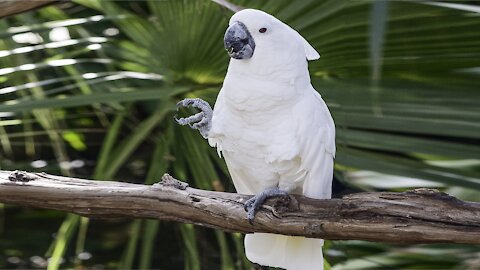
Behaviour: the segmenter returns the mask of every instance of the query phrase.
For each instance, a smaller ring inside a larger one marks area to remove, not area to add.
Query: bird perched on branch
[[[302,194],[308,197],[320,199],[330,198],[333,173],[333,161],[335,153],[335,129],[333,120],[325,103],[311,84],[307,60],[314,60],[320,57],[316,50],[296,31],[274,17],[262,11],[251,9],[245,9],[234,14],[231,18],[224,37],[224,45],[231,58],[223,86],[217,98],[213,112],[207,102],[200,99],[185,99],[178,103],[179,107],[191,106],[201,109],[199,113],[186,118],[177,119],[178,123],[197,129],[224,158],[238,193],[255,195],[245,205],[248,220],[252,223],[256,212],[269,197],[291,194]],[[323,240],[262,233],[246,234],[245,241],[246,258],[261,265],[285,268],[291,270],[323,269],[323,259],[322,252]]]

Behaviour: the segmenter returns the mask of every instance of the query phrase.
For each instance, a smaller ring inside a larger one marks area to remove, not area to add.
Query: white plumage
[[[256,46],[253,56],[249,59],[231,59],[225,80],[214,107],[212,127],[208,135],[209,143],[222,153],[238,193],[247,194],[257,194],[268,188],[276,187],[294,194],[301,194],[313,198],[330,198],[335,150],[335,127],[327,106],[320,96],[311,85],[307,61],[319,58],[318,54],[312,46],[294,30],[269,14],[257,10],[247,9],[237,13],[230,19],[230,24],[238,21],[243,23],[248,29],[255,41]],[[324,240],[268,234],[248,234],[245,239],[246,255],[250,260],[259,264],[295,270],[323,269],[322,245]],[[263,33],[259,32],[259,28],[266,28],[267,32]]]

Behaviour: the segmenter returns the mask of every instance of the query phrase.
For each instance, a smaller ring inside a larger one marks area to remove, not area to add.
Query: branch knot
[[[8,179],[13,182],[20,182],[25,183],[37,179],[38,177],[33,174],[23,171],[15,170],[9,176],[8,174]]]
[[[173,187],[177,189],[184,190],[188,187],[188,183],[183,182],[176,179],[167,173],[166,173],[162,176],[161,181],[161,182],[154,184],[157,185],[168,186]]]

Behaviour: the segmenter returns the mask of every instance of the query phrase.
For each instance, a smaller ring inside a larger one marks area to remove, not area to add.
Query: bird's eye
[[[267,28],[260,28],[259,31],[261,33],[265,33],[267,30]]]

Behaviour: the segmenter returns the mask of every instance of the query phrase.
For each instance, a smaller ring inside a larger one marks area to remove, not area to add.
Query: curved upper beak
[[[255,49],[255,43],[250,33],[247,28],[243,23],[239,22],[233,22],[227,29],[225,33],[224,40],[224,44],[225,48],[230,56],[235,59],[247,59],[252,57]]]

